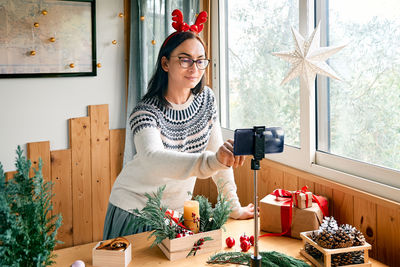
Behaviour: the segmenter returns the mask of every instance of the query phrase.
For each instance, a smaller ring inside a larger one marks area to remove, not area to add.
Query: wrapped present
[[[299,191],[294,192],[294,201],[295,207],[301,209],[310,208],[312,205],[312,192],[307,191],[303,191],[305,192],[299,190]]]
[[[262,231],[268,232],[269,233],[261,236],[280,236],[284,235],[300,239],[300,232],[317,230],[324,216],[328,216],[327,200],[320,196],[311,196],[316,201],[312,203],[311,207],[302,209],[293,208],[294,202],[294,197],[295,193],[289,191],[278,189],[273,192],[273,194],[269,194],[260,201],[260,227]]]

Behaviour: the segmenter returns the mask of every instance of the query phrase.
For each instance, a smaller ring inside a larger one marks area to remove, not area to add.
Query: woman
[[[233,141],[229,140],[224,143],[222,137],[220,126],[218,121],[214,94],[210,88],[204,86],[205,76],[205,70],[209,62],[206,56],[204,43],[195,31],[177,31],[170,35],[164,42],[159,53],[154,74],[149,83],[147,93],[133,111],[130,117],[130,129],[133,133],[136,152],[134,159],[126,164],[114,184],[109,201],[109,205],[105,221],[103,239],[107,239],[134,233],[125,231],[126,226],[131,220],[134,224],[135,216],[128,211],[136,208],[141,209],[145,206],[146,200],[145,193],[156,192],[158,187],[167,185],[163,195],[163,203],[170,209],[182,211],[184,201],[191,198],[186,192],[192,192],[197,178],[207,178],[211,176],[215,182],[222,179],[225,184],[223,191],[232,202],[233,210],[230,216],[236,219],[245,219],[253,217],[254,209],[252,203],[246,207],[241,207],[237,197],[232,168],[243,165],[244,157],[234,157],[233,152]],[[144,227],[143,231],[150,230]]]

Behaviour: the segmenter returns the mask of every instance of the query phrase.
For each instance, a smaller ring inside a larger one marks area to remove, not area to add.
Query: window
[[[219,18],[217,25],[212,25],[213,39],[213,86],[217,91],[222,126],[230,130],[258,125],[281,126],[285,131],[285,152],[267,157],[285,164],[372,193],[400,201],[400,47],[398,43],[400,35],[400,2],[396,0],[354,0],[350,1],[340,0],[251,0],[247,1],[231,0],[212,1],[213,16]],[[327,61],[344,81],[338,81],[317,75],[315,94],[309,95],[298,78],[285,85],[280,84],[291,67],[284,61],[270,54],[274,51],[294,51],[294,43],[290,27],[294,27],[307,37],[315,27],[317,21],[321,21],[321,46],[333,46],[347,44],[347,46]],[[225,131],[226,136],[232,136],[231,131]]]
[[[272,55],[271,52],[289,50],[294,46],[291,37],[290,25],[298,28],[299,15],[298,0],[251,0],[247,1],[235,0],[225,1],[226,17],[226,29],[227,39],[225,53],[227,71],[225,76],[226,80],[226,121],[222,126],[232,129],[251,127],[255,125],[280,126],[285,129],[286,144],[298,147],[300,146],[300,92],[298,78],[283,86],[280,84],[289,68],[287,63]]]
[[[318,150],[328,153],[384,167],[400,170],[400,48],[399,44],[400,36],[400,2],[396,0],[373,1],[357,0],[348,1],[344,0],[326,1],[324,6],[321,19],[326,21],[324,32],[326,36],[324,46],[331,45],[348,44],[343,50],[330,58],[329,63],[339,74],[344,81],[340,81],[320,77],[317,88],[321,95],[318,99],[318,108],[320,116],[318,128]]]

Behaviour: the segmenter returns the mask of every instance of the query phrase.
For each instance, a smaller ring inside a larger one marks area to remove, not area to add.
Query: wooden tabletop
[[[132,261],[128,266],[186,266],[190,267],[199,266],[215,266],[206,264],[207,259],[215,253],[198,255],[175,261],[169,261],[163,253],[157,246],[150,248],[153,239],[148,240],[149,232],[128,236],[127,239],[132,243]],[[222,250],[229,251],[240,251],[239,237],[245,232],[248,235],[252,235],[254,227],[253,220],[230,220],[225,225],[226,231],[222,233]],[[300,254],[300,250],[303,241],[287,237],[262,237],[259,242],[260,251],[276,251],[284,253],[291,256],[305,260]],[[85,262],[86,266],[92,266],[92,250],[97,242],[87,244],[58,250],[54,251],[57,256],[55,266],[69,267],[75,260],[81,260]],[[229,236],[234,237],[236,241],[235,246],[230,249],[225,246],[225,239]],[[373,267],[387,266],[374,260],[370,259]]]

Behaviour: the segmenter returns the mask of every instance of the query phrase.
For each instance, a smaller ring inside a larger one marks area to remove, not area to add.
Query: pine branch
[[[261,266],[266,267],[304,267],[309,265],[303,261],[281,253],[274,251],[268,252],[260,252],[260,255],[262,258]],[[248,266],[250,266],[251,260],[251,253],[235,252],[222,252],[211,256],[207,262],[209,264],[238,264]]]

